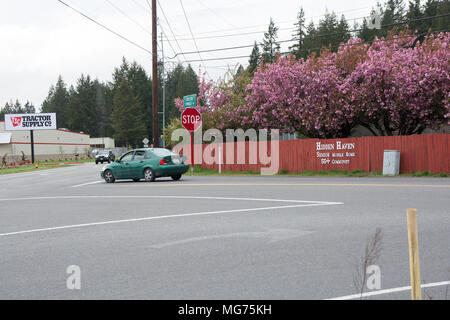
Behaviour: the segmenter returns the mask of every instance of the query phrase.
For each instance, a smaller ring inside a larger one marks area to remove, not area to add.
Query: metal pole
[[[162,78],[163,100],[163,123],[162,121],[163,128],[163,132],[165,128],[165,109],[166,95],[165,76],[165,61],[163,44],[163,40],[162,31],[161,33],[161,41],[162,59]],[[163,144],[165,147],[165,143],[163,139]]]
[[[152,96],[153,118],[153,147],[157,148],[159,147],[159,143],[158,106],[158,82],[157,53],[157,5],[156,0],[152,0]]]
[[[31,156],[32,160],[31,160],[33,164],[35,163],[35,159],[34,146],[34,131],[32,130],[30,130],[30,140],[31,152]]]
[[[221,174],[222,170],[221,171],[222,167],[221,169],[222,165],[222,149],[219,145],[218,155],[219,153],[219,160],[218,158],[219,166],[219,174]]]
[[[194,167],[195,163],[194,158],[194,132],[191,131],[190,133],[191,135],[191,166],[192,164],[191,170],[192,175],[194,172]]]

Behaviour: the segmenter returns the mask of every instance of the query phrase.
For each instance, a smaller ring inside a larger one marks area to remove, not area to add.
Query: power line
[[[257,27],[262,27],[267,25],[259,24],[257,25],[253,25],[249,26],[232,28],[226,29],[217,30],[204,32],[199,32],[195,34],[199,35],[215,33],[230,31],[238,30],[249,29]],[[365,8],[360,8],[352,9],[336,12],[333,13],[338,14],[339,14],[347,12],[359,11],[361,10],[371,8],[369,7],[363,7]],[[283,24],[288,23],[297,22],[297,20],[287,20],[277,23],[279,24]],[[323,15],[319,15],[310,17],[306,17],[305,20],[310,19],[321,17],[326,15],[324,13]],[[346,20],[348,21],[358,20],[360,19],[368,17],[366,16],[362,17],[349,19]],[[174,37],[186,37],[190,35],[185,34],[183,35],[174,35]],[[291,30],[296,28],[282,28],[279,30]],[[267,31],[256,31],[258,32],[253,32],[256,33],[263,33]],[[180,39],[183,40],[191,40],[189,39]],[[197,37],[197,39],[203,39],[198,37]],[[238,33],[241,34],[243,33]]]
[[[149,1],[147,0],[146,1],[146,2],[148,5],[150,12],[150,16],[152,13],[152,7]],[[164,31],[164,29],[161,24],[159,24],[162,32],[165,37],[167,38],[167,36]],[[169,41],[169,46],[170,46],[174,54],[178,53],[174,50],[174,49],[171,43]],[[159,44],[156,45],[159,47]],[[146,10],[148,9],[143,9]]]
[[[180,2],[184,15],[185,18],[191,35],[195,46],[196,48],[201,61],[203,62],[203,66],[205,67],[205,72],[208,77],[209,77],[208,73],[206,69],[206,67],[204,63],[199,49],[193,33],[185,10],[183,5],[182,0],[180,0]]]
[[[119,7],[113,3],[113,2],[109,0],[104,0],[107,2],[114,8],[118,11],[129,20],[132,22],[147,33],[151,35],[151,32],[134,19],[132,18],[127,14]]]
[[[198,40],[209,39],[224,38],[231,37],[235,37],[248,35],[259,34],[267,32],[268,31],[251,31],[253,32],[234,33],[222,35],[212,36],[197,37]],[[395,23],[387,25],[382,26],[382,27],[386,27],[404,24],[411,22],[420,21],[429,18],[420,18],[411,20],[408,21]],[[296,30],[295,26],[289,28],[279,28],[280,31],[291,30]],[[362,17],[350,19],[345,20],[350,21],[354,20],[365,19],[369,17],[370,16],[366,16]],[[177,41],[189,41],[192,39],[184,38],[178,38]],[[447,16],[450,14],[442,14],[444,15],[438,15],[430,18],[434,18]],[[363,29],[355,29],[348,32],[355,32],[360,31]],[[171,41],[176,41],[174,40],[168,40]],[[316,36],[319,37],[323,37],[321,36]],[[202,33],[205,34],[207,33]],[[332,34],[327,34],[330,35]]]
[[[56,0],[59,2],[82,16],[87,19],[101,27],[125,41],[152,55],[151,51],[143,47],[131,40],[113,30],[97,21],[71,6],[65,2],[61,0]]]
[[[331,36],[342,35],[349,34],[361,31],[364,29],[354,29],[349,31],[315,35],[308,36],[301,39],[302,40],[311,40]],[[429,17],[425,17],[417,19],[413,19],[408,21],[389,24],[380,26],[384,28],[404,24],[412,22],[427,20],[446,16],[450,16],[450,13],[446,13],[448,14],[437,15]],[[254,44],[250,44],[252,45],[247,45],[228,47],[203,50],[199,52],[203,53],[221,51],[233,50],[245,48],[249,48],[254,46]],[[294,38],[288,40],[276,41],[276,44],[279,44],[289,42],[298,41],[299,39]],[[178,53],[174,56],[167,59],[174,59],[177,55],[181,54],[185,55],[197,53],[198,51],[193,52],[184,52]]]
[[[169,28],[169,30],[172,34],[174,37],[176,43],[181,53],[183,51],[177,39],[176,38],[172,28],[166,15],[161,4],[160,4],[159,0],[157,0],[157,2],[160,8],[164,18]],[[166,38],[170,45],[170,43],[171,43],[168,37],[166,35]],[[183,53],[183,56],[186,61],[186,58]],[[175,51],[174,52],[175,54]]]
[[[394,39],[375,39],[370,41],[358,43],[354,43],[348,44],[349,43],[344,43],[337,45],[326,47],[320,47],[305,49],[297,50],[300,52],[309,52],[319,50],[323,48],[327,48],[328,49],[344,47],[350,46],[370,44],[377,43],[375,42],[393,41]],[[238,56],[226,57],[216,58],[204,59],[201,61],[212,61],[227,60],[236,59],[249,58],[251,55],[242,55],[244,56]],[[432,34],[450,31],[450,29],[444,29],[435,31],[428,33],[429,32],[400,37],[394,38],[396,39],[400,39],[414,37],[418,37],[423,36],[428,34]],[[292,52],[282,52],[281,55],[287,55],[292,54]],[[185,62],[189,63],[193,62],[197,62],[200,60],[188,60]]]
[[[212,9],[208,6],[204,4],[201,0],[197,0],[197,2],[201,4],[201,5],[207,9],[212,13],[223,21],[227,24],[233,27],[233,28],[237,28],[236,26],[230,23],[223,17],[217,13]]]

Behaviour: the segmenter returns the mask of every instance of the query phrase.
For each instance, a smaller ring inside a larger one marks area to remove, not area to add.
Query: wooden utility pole
[[[157,4],[156,0],[152,0],[152,90],[153,124],[153,145],[155,148],[159,147],[159,130],[158,107],[158,77],[157,56],[158,58],[157,51]]]
[[[418,236],[418,231],[416,209],[408,209],[407,212],[408,236],[409,247],[410,257],[410,266],[411,288],[411,294],[412,300],[421,300],[421,287],[420,268],[419,259]]]

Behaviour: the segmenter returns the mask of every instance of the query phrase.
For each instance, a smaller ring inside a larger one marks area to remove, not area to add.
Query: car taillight
[[[160,161],[159,165],[165,165],[166,163],[165,158],[164,158]]]

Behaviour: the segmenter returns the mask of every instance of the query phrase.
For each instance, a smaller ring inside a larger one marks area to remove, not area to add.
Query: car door
[[[120,165],[118,166],[117,173],[119,179],[132,178],[132,173],[131,164],[133,159],[134,151],[130,151],[122,156],[120,159]]]
[[[134,154],[133,160],[129,163],[130,169],[130,175],[132,175],[132,178],[142,178],[143,174],[143,167],[145,159],[146,153],[144,150],[136,150]]]

